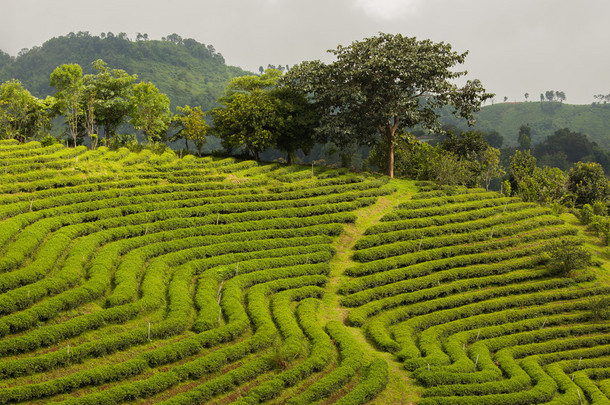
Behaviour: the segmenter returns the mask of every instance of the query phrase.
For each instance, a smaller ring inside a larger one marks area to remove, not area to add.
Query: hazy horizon
[[[46,40],[72,32],[87,31],[94,35],[104,32],[125,32],[133,40],[139,32],[148,34],[150,39],[159,39],[172,33],[214,46],[224,57],[228,64],[256,72],[261,65],[294,65],[306,60],[332,60],[326,50],[384,32],[396,33],[450,43],[457,52],[470,51],[465,64],[457,68],[468,70],[467,78],[480,80],[488,91],[496,93],[495,103],[503,102],[505,95],[509,102],[524,101],[524,93],[529,93],[529,101],[538,101],[540,94],[548,90],[564,91],[569,104],[591,104],[594,94],[610,94],[610,77],[607,73],[610,63],[610,56],[605,48],[610,38],[605,19],[610,13],[610,2],[591,0],[576,2],[565,0],[518,0],[511,2],[475,0],[337,0],[332,2],[287,0],[216,0],[212,1],[170,0],[108,0],[103,5],[93,1],[59,0],[48,2],[4,0],[3,5],[4,22],[0,28],[0,49],[14,56],[22,49],[42,45]]]

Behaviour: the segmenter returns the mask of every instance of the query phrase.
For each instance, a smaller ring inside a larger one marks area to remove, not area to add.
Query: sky
[[[497,93],[494,102],[522,102],[528,92],[530,101],[538,101],[541,93],[550,90],[563,91],[569,104],[587,104],[594,101],[593,94],[610,94],[610,31],[607,21],[610,16],[610,0],[290,0],[0,0],[0,49],[14,56],[22,49],[40,45],[50,38],[71,32],[86,31],[98,36],[101,32],[125,33],[134,40],[138,32],[148,34],[150,39],[158,39],[172,33],[214,46],[228,63],[257,73],[260,65],[294,65],[306,60],[333,61],[327,50],[384,32],[448,43],[458,52],[469,51],[465,64],[458,70],[468,70],[468,79],[479,79],[488,92]]]

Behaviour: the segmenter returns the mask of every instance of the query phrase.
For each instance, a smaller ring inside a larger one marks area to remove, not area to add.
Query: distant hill
[[[477,129],[484,131],[497,130],[504,138],[504,146],[516,145],[520,126],[526,124],[531,128],[533,144],[538,144],[559,129],[568,128],[574,132],[578,132],[588,135],[592,141],[596,142],[599,146],[610,149],[610,104],[578,105],[563,104],[556,102],[524,102],[520,103],[502,103],[484,107],[477,115]],[[442,114],[444,123],[451,124],[464,128],[464,123],[446,114]]]
[[[38,97],[43,97],[54,93],[54,89],[49,86],[49,76],[56,67],[68,63],[77,63],[82,66],[85,73],[93,73],[90,63],[101,58],[112,68],[123,69],[131,74],[137,74],[140,80],[150,81],[170,97],[173,109],[179,105],[201,105],[204,110],[211,109],[231,78],[249,73],[237,67],[227,66],[221,54],[217,52],[212,45],[205,45],[192,39],[183,39],[175,33],[161,40],[148,40],[141,35],[137,41],[129,40],[125,34],[114,35],[110,33],[99,36],[93,36],[86,32],[78,32],[50,39],[41,46],[20,52],[19,56],[13,58],[0,51],[0,83],[15,78],[21,80],[25,87]]]

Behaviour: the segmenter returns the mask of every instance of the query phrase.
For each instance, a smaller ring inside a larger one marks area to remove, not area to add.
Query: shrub
[[[589,266],[591,262],[591,254],[582,246],[573,240],[561,239],[560,240],[551,242],[548,247],[547,252],[549,258],[548,263],[549,269],[555,274],[559,276],[568,277],[572,271],[585,268]]]

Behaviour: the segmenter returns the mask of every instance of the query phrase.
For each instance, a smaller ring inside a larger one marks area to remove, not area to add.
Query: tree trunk
[[[394,149],[393,134],[392,136],[388,136],[389,145],[388,146],[387,156],[386,169],[386,173],[390,178],[394,178]]]
[[[292,150],[288,150],[287,153],[287,164],[289,165],[293,165],[295,162],[295,152]]]
[[[389,124],[384,128],[380,126],[380,130],[385,136],[388,143],[387,155],[386,166],[386,173],[390,178],[394,178],[394,149],[395,133],[399,125],[399,118],[394,116],[394,124]]]

